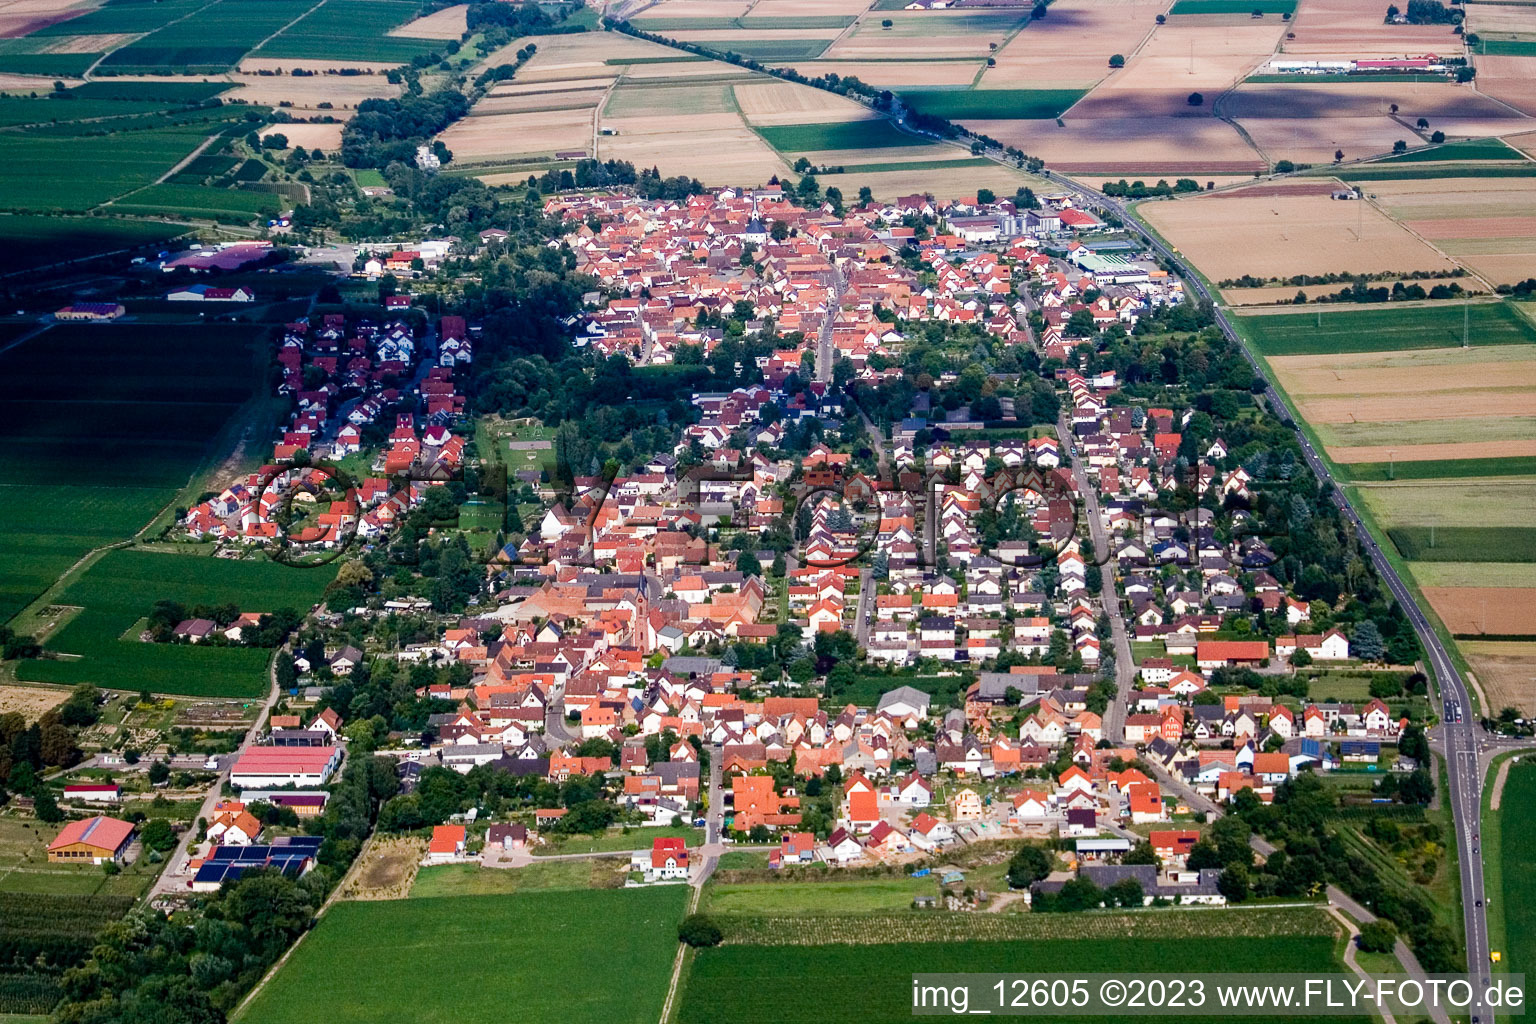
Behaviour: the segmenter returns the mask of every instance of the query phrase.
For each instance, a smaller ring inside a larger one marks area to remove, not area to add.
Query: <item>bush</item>
[[[701,914],[690,914],[678,925],[678,940],[694,948],[710,947],[719,945],[723,938],[723,934],[719,926],[708,916]]]
[[[1389,920],[1379,919],[1362,926],[1356,943],[1360,949],[1367,952],[1384,953],[1390,952],[1394,949],[1397,936],[1396,927]]]

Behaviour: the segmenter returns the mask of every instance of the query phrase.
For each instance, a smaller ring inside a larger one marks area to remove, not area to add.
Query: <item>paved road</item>
[[[1123,741],[1126,710],[1136,671],[1118,592],[1117,577],[1118,570],[1104,526],[1095,486],[1087,477],[1078,448],[1064,414],[1057,423],[1058,435],[1062,445],[1070,450],[1070,465],[1088,522],[1095,553],[1094,561],[1101,566],[1102,578],[1101,603],[1111,622],[1111,637],[1116,665],[1117,698],[1107,708],[1102,721],[1104,738],[1116,743]]]
[[[855,612],[855,634],[856,644],[860,647],[867,647],[875,586],[871,568],[865,567],[860,572],[860,590]]]
[[[1479,727],[1472,723],[1475,718],[1465,683],[1422,610],[1364,525],[1300,426],[1295,430],[1308,464],[1319,479],[1333,484],[1333,501],[1356,532],[1363,549],[1416,630],[1447,709],[1460,709],[1460,715],[1446,713],[1440,732],[1449,779],[1449,797],[1456,826],[1468,969],[1485,976],[1490,959],[1486,917],[1482,904],[1486,897],[1479,837],[1482,775],[1478,752]],[[1265,397],[1276,412],[1286,408],[1261,362],[1247,349],[1224,309],[1214,303],[1214,297],[1178,254],[1156,237],[1145,235],[1146,245],[1179,270],[1194,298],[1211,303],[1218,326],[1239,347],[1265,385]],[[1130,226],[1136,224],[1124,204],[1078,184],[1053,177],[1064,190],[1074,193],[1082,206],[1111,214]]]
[[[828,305],[826,316],[818,336],[815,367],[815,380],[829,383],[833,377],[833,368],[836,354],[832,342],[834,320],[840,311],[842,298],[846,290],[846,282],[840,272],[834,267],[832,271],[833,277],[832,285],[834,294]]]

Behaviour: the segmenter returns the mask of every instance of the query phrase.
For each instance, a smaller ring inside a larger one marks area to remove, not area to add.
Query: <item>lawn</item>
[[[0,217],[0,274],[23,270],[142,245],[161,244],[184,233],[187,225],[100,218],[14,215]]]
[[[832,1019],[849,1024],[910,1019],[912,973],[946,973],[1052,971],[1121,972],[1165,968],[1174,949],[1183,950],[1185,959],[1197,956],[1196,949],[1220,941],[1223,972],[1338,971],[1335,939],[1331,934],[1227,937],[1201,933],[1200,925],[1216,925],[1220,919],[1265,911],[1195,911],[1196,929],[1180,940],[1151,937],[1038,938],[1009,941],[982,940],[833,945],[728,945],[697,951],[677,1013],[680,1024],[795,1024]],[[1127,915],[1083,915],[1087,920],[1056,919],[1049,923],[1067,932],[1083,925],[1124,921]],[[881,919],[867,923],[872,933],[889,935],[903,926]],[[958,918],[957,930],[968,923],[964,915],[910,914],[914,922],[928,916]]]
[[[1398,163],[1459,160],[1494,160],[1498,161],[1525,160],[1525,156],[1496,137],[1461,141],[1414,151],[1384,159],[1379,163]]]
[[[1266,15],[1281,15],[1294,13],[1296,6],[1296,0],[1178,0],[1168,13],[1175,15],[1248,14],[1260,11]]]
[[[643,889],[581,892],[520,893],[371,902],[336,903],[238,1019],[261,1024],[375,1024],[383,1006],[415,1024],[457,1024],[515,1018],[533,1024],[653,1024],[659,1018],[677,945],[675,930],[689,894],[684,885]]]
[[[431,898],[447,896],[479,896],[538,890],[567,890],[608,889],[621,887],[628,869],[628,863],[621,859],[596,858],[585,860],[549,861],[518,868],[487,868],[474,864],[459,864],[424,867],[418,873],[410,891],[410,898]]]
[[[880,118],[846,122],[755,127],[756,131],[774,148],[786,152],[807,152],[868,149],[901,148],[934,144],[930,140],[905,134],[896,129],[888,119]]]
[[[1504,458],[1472,458],[1385,463],[1353,463],[1342,466],[1346,479],[1356,482],[1382,482],[1390,480],[1423,480],[1536,475],[1536,456],[1512,456]]]
[[[0,163],[0,208],[29,211],[84,211],[140,187],[151,184],[204,141],[208,133],[192,128],[166,127],[93,137],[87,142],[50,133],[47,129],[8,131],[0,135],[8,159]]]
[[[684,838],[690,847],[703,845],[703,830],[687,826],[677,827],[663,826],[659,827],[634,828],[627,833],[622,830],[613,830],[601,836],[574,835],[561,842],[536,848],[533,852],[537,855],[550,855],[583,853],[631,851],[651,848],[653,840],[657,838]]]
[[[1465,316],[1470,344],[1480,346],[1536,343],[1536,329],[1507,302],[1485,302],[1472,304],[1451,303],[1400,308],[1385,308],[1262,315],[1235,315],[1231,320],[1260,354],[1267,356],[1386,351],[1461,346]]]
[[[843,881],[781,882],[742,884],[711,883],[704,896],[704,907],[709,913],[740,914],[852,913],[909,910],[915,895],[936,896],[938,891],[938,876],[919,877],[897,876],[890,878],[866,879]]]
[[[387,36],[390,30],[415,18],[421,12],[421,5],[411,0],[328,0],[324,4],[260,47],[254,55],[266,58],[294,58],[407,63],[415,56],[443,48],[443,41]]]
[[[899,94],[906,104],[919,112],[952,120],[977,119],[1055,119],[1080,99],[1086,90],[1076,89],[987,89],[983,90],[904,90]]]
[[[301,569],[267,561],[233,561],[139,550],[114,550],[90,566],[58,595],[59,604],[83,607],[46,645],[49,651],[78,657],[20,662],[17,676],[28,681],[71,683],[89,681],[101,686],[200,696],[253,697],[267,692],[270,649],[145,643],[122,636],[160,600],[176,600],[186,605],[234,603],[243,611],[266,612],[286,606],[305,612],[334,577],[334,568]]]

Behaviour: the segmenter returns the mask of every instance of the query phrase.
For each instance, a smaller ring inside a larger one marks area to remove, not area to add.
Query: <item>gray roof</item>
[[[930,695],[913,687],[903,685],[882,695],[877,707],[877,711],[884,710],[899,702],[918,708],[926,710],[932,701]]]

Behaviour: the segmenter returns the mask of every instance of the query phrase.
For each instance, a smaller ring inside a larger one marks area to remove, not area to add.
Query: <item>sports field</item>
[[[0,415],[0,619],[6,620],[49,587],[65,569],[92,548],[131,537],[154,517],[187,482],[234,411],[252,395],[258,383],[251,328],[223,326],[99,325],[59,324],[0,355],[0,374],[23,398],[12,399]]]
[[[1483,302],[1475,303],[1444,303],[1419,306],[1340,310],[1333,309],[1296,313],[1233,316],[1234,323],[1260,353],[1267,356],[1389,351],[1461,346],[1465,324],[1467,342],[1473,346],[1536,344],[1536,328],[1507,302]]]
[[[376,1024],[380,1006],[394,1006],[399,1017],[420,1024],[456,1024],[512,1018],[537,1024],[653,1024],[660,1016],[677,947],[676,930],[689,893],[685,885],[630,890],[537,892],[336,904],[237,1020],[257,1024],[311,1024],[318,1019],[339,1024]]]

